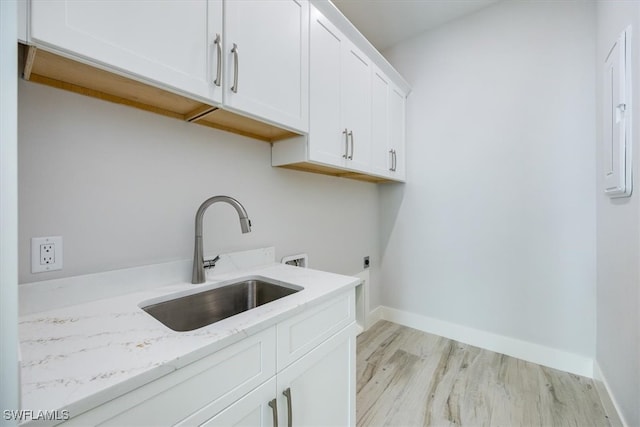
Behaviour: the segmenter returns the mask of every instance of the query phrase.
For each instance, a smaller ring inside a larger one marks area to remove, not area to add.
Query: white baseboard
[[[383,312],[385,307],[381,306],[378,306],[368,314],[368,323],[367,327],[369,328],[370,327],[380,320],[383,320]]]
[[[529,342],[476,329],[425,316],[407,312],[384,306],[379,306],[369,314],[370,325],[382,319],[471,345],[556,369],[587,377],[593,379],[593,360],[584,356]]]
[[[599,396],[612,427],[626,427],[629,425],[625,421],[619,410],[619,407],[613,398],[609,385],[601,370],[597,361],[594,361],[594,372],[593,379]]]

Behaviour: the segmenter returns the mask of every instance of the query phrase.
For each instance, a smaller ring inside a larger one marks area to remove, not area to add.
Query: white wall
[[[640,51],[640,2],[602,1],[598,3],[597,63],[598,84],[602,81],[603,64],[612,45],[626,27],[632,24],[632,59],[633,93],[632,108],[634,178],[634,190],[631,198],[612,200],[603,194],[603,150],[601,144],[597,145],[597,172],[598,179],[597,200],[597,337],[596,362],[622,417],[628,426],[640,425],[640,211],[640,182],[637,171],[640,164],[640,89]],[[598,85],[598,141],[602,140],[602,88]]]
[[[204,216],[204,250],[211,254],[274,245],[277,257],[303,252],[309,253],[310,267],[346,274],[354,274],[362,270],[362,257],[368,255],[377,260],[377,188],[372,184],[270,167],[271,147],[266,143],[20,80],[19,89],[19,223],[20,283],[29,282],[189,258],[193,257],[194,219],[197,208],[208,197],[222,193],[237,198],[246,208],[253,225],[252,233],[242,234],[235,209],[223,204],[212,205]],[[30,237],[62,235],[64,240],[64,271],[31,275],[29,265]],[[376,299],[374,274],[372,298]]]
[[[16,43],[17,25],[17,5],[15,1],[0,1],[0,51],[2,55],[0,62],[0,228],[0,333],[1,340],[0,363],[0,410],[15,410],[19,408],[18,329],[17,321],[18,303],[17,244],[18,240],[17,229],[18,220],[17,177],[17,48]],[[7,420],[2,416],[0,426],[18,425],[16,420]]]
[[[382,302],[393,308],[591,358],[595,347],[595,86],[595,5],[591,2],[502,2],[399,44],[384,53],[413,87],[407,107],[407,186],[381,188]]]

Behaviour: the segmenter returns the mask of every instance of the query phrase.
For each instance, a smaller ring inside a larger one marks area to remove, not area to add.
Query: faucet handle
[[[208,268],[214,268],[217,262],[220,258],[220,256],[219,255],[214,258],[215,259],[208,260],[204,260],[203,262],[203,266],[205,269]]]

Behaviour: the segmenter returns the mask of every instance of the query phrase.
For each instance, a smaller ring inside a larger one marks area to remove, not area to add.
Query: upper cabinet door
[[[389,170],[389,176],[400,181],[404,181],[406,176],[405,158],[406,160],[405,145],[406,136],[405,132],[406,126],[405,122],[406,100],[406,94],[394,85],[392,83],[389,87],[389,106],[388,110],[389,124],[389,143],[387,153],[391,152]]]
[[[309,154],[310,160],[344,168],[348,150],[347,131],[342,122],[341,115],[341,76],[342,46],[345,42],[344,36],[320,13],[312,6],[310,24],[310,97]]]
[[[405,181],[405,94],[391,82],[387,76],[375,67],[372,77],[372,96],[371,100],[372,116],[372,157],[371,164],[373,173],[399,181]]]
[[[393,168],[393,154],[392,149],[389,145],[390,138],[389,125],[389,83],[387,77],[377,69],[374,69],[372,80],[372,133],[371,137],[372,145],[372,169],[374,173],[379,175],[388,176]]]
[[[342,117],[343,127],[348,129],[349,151],[348,158],[348,168],[364,171],[370,170],[371,152],[371,61],[350,42],[342,52],[342,103],[343,113]]]
[[[224,20],[225,30],[225,74],[224,103],[233,110],[245,113],[283,125],[295,130],[306,132],[308,128],[308,77],[309,5],[306,0],[238,0],[225,2]]]
[[[216,41],[216,35],[222,36],[222,0],[173,0],[153,1],[143,0],[109,1],[33,0],[31,6],[31,39],[37,43],[92,60],[151,81],[209,100],[221,102],[221,88],[215,85],[218,59]]]

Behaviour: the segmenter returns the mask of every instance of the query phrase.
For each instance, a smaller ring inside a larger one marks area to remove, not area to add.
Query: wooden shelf
[[[296,163],[279,166],[277,167],[294,170],[328,175],[345,178],[368,182],[375,183],[396,182],[389,179],[355,172],[347,171],[340,169],[308,162],[299,162],[301,163]]]
[[[231,112],[113,73],[39,49],[33,46],[20,45],[24,59],[24,69],[23,76],[25,80],[50,86],[80,94],[148,111],[170,117],[243,135],[271,143],[298,135],[296,133]]]

